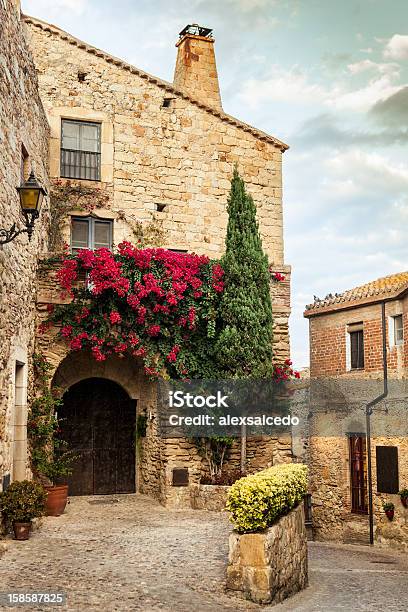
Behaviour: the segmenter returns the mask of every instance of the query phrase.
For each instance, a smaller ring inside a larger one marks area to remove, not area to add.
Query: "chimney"
[[[174,86],[209,106],[222,109],[214,49],[214,40],[211,29],[192,24],[185,27],[179,34],[179,40],[176,44],[178,51],[174,77]]]

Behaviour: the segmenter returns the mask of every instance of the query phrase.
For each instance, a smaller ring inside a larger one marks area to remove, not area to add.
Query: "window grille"
[[[61,177],[79,179],[100,181],[101,154],[101,125],[97,123],[82,121],[77,121],[62,119],[61,144]]]

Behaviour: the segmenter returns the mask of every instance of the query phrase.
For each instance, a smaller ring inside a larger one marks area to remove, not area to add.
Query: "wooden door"
[[[75,462],[73,473],[66,481],[69,485],[70,495],[80,495],[130,493],[135,492],[135,443],[136,409],[135,402],[131,400],[123,389],[115,383],[106,379],[92,378],[80,382],[73,386],[65,393],[59,415],[61,419],[61,437],[68,442],[68,448],[79,454],[79,459]]]

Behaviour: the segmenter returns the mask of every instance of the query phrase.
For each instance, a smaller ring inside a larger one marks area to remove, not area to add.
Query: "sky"
[[[23,12],[55,24],[79,38],[168,81],[172,81],[176,54],[175,44],[180,30],[188,23],[197,23],[214,29],[217,63],[224,110],[288,143],[291,147],[284,155],[284,213],[285,261],[292,266],[292,313],[290,322],[292,359],[296,368],[308,367],[308,323],[303,317],[303,309],[314,297],[342,291],[382,276],[407,270],[408,173],[408,2],[402,0],[191,0],[22,0]]]

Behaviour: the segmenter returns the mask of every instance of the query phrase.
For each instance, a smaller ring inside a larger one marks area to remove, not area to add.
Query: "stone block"
[[[260,604],[271,603],[277,603],[307,586],[307,544],[304,517],[303,504],[301,504],[287,515],[281,518],[276,524],[260,533],[246,534],[231,533],[229,540],[229,564],[227,568],[227,588],[242,591],[247,598]]]

